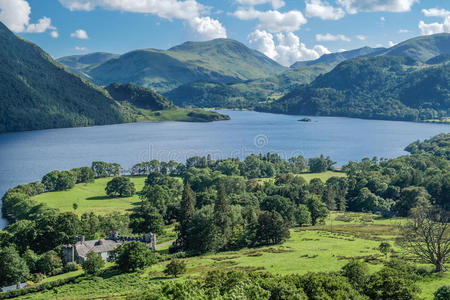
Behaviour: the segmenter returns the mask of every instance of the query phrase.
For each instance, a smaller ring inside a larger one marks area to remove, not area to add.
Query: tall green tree
[[[29,275],[29,269],[27,265],[25,260],[20,257],[18,253],[13,246],[10,246],[5,248],[0,249],[0,286],[4,286],[16,284],[18,282],[22,282],[28,279]]]
[[[214,215],[215,223],[221,232],[223,239],[224,245],[228,239],[229,231],[230,224],[229,215],[231,209],[230,206],[229,201],[225,193],[225,188],[223,185],[219,185],[217,193],[217,197],[214,206]]]
[[[196,196],[194,192],[191,188],[189,183],[186,183],[184,188],[180,205],[179,224],[178,245],[179,243],[182,248],[186,249],[188,248],[187,241],[188,241],[187,236],[188,226],[191,219],[195,212]]]
[[[97,275],[102,271],[100,270],[104,267],[105,263],[100,255],[92,251],[87,254],[86,259],[82,264],[83,270],[84,270],[86,274],[93,275]]]

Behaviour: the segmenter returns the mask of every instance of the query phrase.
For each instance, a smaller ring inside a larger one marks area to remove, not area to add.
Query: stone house
[[[149,248],[155,251],[156,249],[156,235],[152,233],[145,234],[144,238],[134,237],[125,237],[119,236],[116,232],[112,232],[108,238],[95,240],[85,240],[84,236],[79,236],[74,244],[65,245],[63,249],[64,263],[72,262],[81,263],[86,260],[88,253],[93,252],[98,253],[104,261],[108,261],[111,252],[124,243],[135,241],[141,242],[147,244]]]

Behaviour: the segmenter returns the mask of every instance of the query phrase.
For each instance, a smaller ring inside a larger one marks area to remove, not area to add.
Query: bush
[[[113,254],[113,258],[118,265],[120,270],[123,272],[134,272],[140,269],[147,267],[156,263],[157,261],[155,254],[150,250],[146,244],[139,242],[132,242],[123,244],[116,249]]]
[[[366,264],[360,261],[356,260],[352,260],[344,266],[342,268],[342,275],[345,276],[353,287],[358,290],[361,291],[363,290],[368,279],[369,274],[369,270]]]
[[[105,263],[100,255],[94,252],[89,252],[87,255],[86,259],[82,264],[82,266],[86,274],[92,275],[96,275],[100,274],[102,268],[104,267]]]
[[[63,272],[67,273],[68,272],[72,272],[77,270],[78,269],[78,265],[74,262],[69,262],[64,266],[63,271]]]
[[[168,265],[167,265],[165,270],[164,271],[165,274],[168,275],[172,276],[177,277],[180,275],[185,273],[186,271],[186,264],[184,261],[176,259],[172,259]]]
[[[434,296],[434,300],[446,300],[450,299],[450,285],[444,285],[446,286],[442,286],[437,290],[435,291]]]

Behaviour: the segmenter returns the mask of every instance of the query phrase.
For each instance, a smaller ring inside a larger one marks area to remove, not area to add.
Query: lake
[[[428,138],[437,134],[450,131],[450,125],[356,119],[335,117],[310,117],[313,122],[297,122],[304,116],[294,116],[243,111],[219,111],[230,116],[232,120],[208,123],[163,122],[157,123],[136,123],[80,128],[55,129],[4,134],[0,134],[0,190],[1,196],[9,188],[19,184],[39,180],[48,172],[55,169],[69,169],[82,166],[90,166],[91,162],[97,160],[120,163],[124,168],[130,168],[133,164],[151,159],[184,161],[189,156],[210,154],[214,158],[238,157],[243,158],[252,153],[276,152],[285,158],[302,155],[308,158],[323,154],[332,158],[340,166],[351,160],[359,160],[365,157],[376,157],[392,158],[404,154],[403,148],[415,140]],[[0,228],[4,227],[6,223],[3,218],[0,222]]]

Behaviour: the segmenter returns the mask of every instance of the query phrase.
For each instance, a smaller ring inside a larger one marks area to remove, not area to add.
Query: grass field
[[[105,214],[113,212],[128,212],[139,205],[141,202],[138,195],[122,198],[111,198],[106,195],[105,188],[107,183],[112,178],[100,178],[91,183],[78,184],[70,190],[66,191],[43,193],[33,198],[40,202],[42,202],[53,208],[58,208],[61,212],[72,211],[79,215],[88,212],[94,212],[98,214]],[[306,173],[299,175],[309,182],[312,178],[319,178],[324,182],[329,178],[335,176],[346,176],[345,173],[328,171],[323,173]],[[144,185],[146,177],[130,177],[132,182],[135,184],[136,191],[141,191]],[[73,207],[74,202],[79,206],[75,211]],[[269,178],[265,178],[261,181],[269,181],[274,179]]]
[[[63,212],[72,211],[80,215],[86,212],[90,212],[92,211],[98,214],[104,214],[117,211],[120,212],[129,211],[140,204],[140,200],[138,195],[122,198],[111,198],[106,195],[105,191],[106,183],[112,179],[110,178],[99,178],[92,183],[78,184],[72,189],[67,191],[43,193],[33,198],[36,200],[45,203],[51,207],[60,209]],[[131,181],[135,184],[136,191],[140,191],[144,187],[145,177],[131,177]],[[79,206],[75,211],[73,207],[74,202]]]
[[[217,269],[229,270],[266,271],[278,274],[337,271],[351,259],[355,258],[367,261],[371,273],[379,270],[386,259],[378,250],[378,246],[382,240],[389,242],[395,247],[392,256],[402,258],[400,250],[395,244],[396,225],[401,219],[381,219],[374,215],[349,213],[332,213],[333,228],[329,219],[325,224],[313,227],[297,228],[291,229],[291,236],[289,240],[281,245],[230,251],[196,257],[186,258],[187,268],[186,274],[176,280],[197,279],[209,271]],[[161,262],[139,273],[125,274],[119,274],[115,271],[106,272],[102,277],[93,280],[81,279],[77,283],[67,284],[52,290],[28,295],[21,299],[53,299],[57,297],[67,299],[105,298],[122,299],[137,292],[151,289],[155,284],[173,279],[164,277],[163,271],[167,262]],[[429,275],[417,283],[422,291],[421,296],[425,299],[433,299],[433,293],[437,288],[450,282],[450,273],[442,275]],[[351,221],[338,221],[344,216],[354,217]],[[67,277],[80,275],[78,271],[64,275]],[[157,250],[161,253],[167,253],[167,246]]]

